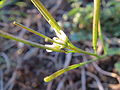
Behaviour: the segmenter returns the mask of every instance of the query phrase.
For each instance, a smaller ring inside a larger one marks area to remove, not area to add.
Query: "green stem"
[[[98,34],[98,24],[100,16],[100,0],[94,0],[94,9],[93,22],[93,41],[92,39],[93,44],[93,48],[95,51],[96,52],[97,52],[97,48]]]
[[[66,48],[73,50],[75,53],[81,53],[94,56],[98,58],[100,57],[100,56],[94,53],[91,53],[80,49],[75,46],[69,41],[69,47]]]
[[[49,41],[55,43],[62,45],[65,45],[62,43],[57,42],[50,38],[36,31],[25,26],[21,24],[14,21],[13,24],[25,29],[28,30],[28,31],[33,33],[39,36],[44,38]]]
[[[68,71],[72,70],[81,66],[83,66],[90,63],[94,62],[103,58],[107,56],[101,56],[101,57],[88,61],[77,64],[72,65],[67,67],[67,68],[62,69],[56,72],[51,75],[44,78],[45,83],[46,82],[49,82],[59,76]]]
[[[57,30],[58,33],[60,29],[61,31],[62,29],[61,28],[52,16],[44,6],[40,1],[41,0],[31,0],[32,2],[40,12],[50,25],[56,30]]]
[[[0,36],[6,38],[20,42],[22,42],[22,43],[30,45],[34,47],[40,48],[47,49],[58,52],[64,52],[65,54],[65,51],[63,50],[56,49],[45,46],[37,43],[26,40],[19,38],[7,33],[0,30]]]
[[[107,53],[107,49],[106,49],[103,37],[101,29],[101,25],[99,20],[98,30],[98,34],[100,39],[101,40],[104,51],[105,56]]]

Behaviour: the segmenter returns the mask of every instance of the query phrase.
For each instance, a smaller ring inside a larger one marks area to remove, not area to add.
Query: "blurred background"
[[[111,48],[107,51],[112,55],[98,62],[87,65],[83,67],[78,68],[68,72],[62,75],[49,83],[45,83],[43,80],[44,77],[53,73],[54,72],[67,66],[85,61],[92,59],[90,56],[76,53],[72,54],[71,53],[67,54],[57,52],[53,52],[49,53],[42,49],[37,48],[18,42],[0,37],[0,90],[120,90],[120,55],[113,54],[120,48],[120,0],[101,0],[101,20],[103,35],[108,48]],[[60,25],[73,43],[75,45],[80,48],[84,50],[92,51],[92,45],[91,40],[92,34],[93,0],[40,0],[50,12]],[[16,21],[41,33],[52,38],[55,35],[49,24],[45,20],[41,15],[38,10],[34,7],[30,0],[0,0],[0,30],[4,31],[16,36],[32,41],[43,44],[47,43],[42,38],[25,30],[18,27],[12,24],[13,21]],[[100,40],[97,46],[99,46],[98,51],[101,55],[103,52]]]

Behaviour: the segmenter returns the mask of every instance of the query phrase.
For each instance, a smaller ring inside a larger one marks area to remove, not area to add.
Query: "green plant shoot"
[[[96,54],[97,51],[97,47],[98,35],[98,24],[100,17],[100,0],[94,0],[94,10],[93,14],[94,12],[93,17],[93,39],[92,42],[93,44],[93,48]]]
[[[49,82],[62,74],[66,72],[74,69],[85,65],[86,64],[88,64],[97,60],[99,59],[94,59],[92,60],[81,63],[72,65],[58,71],[49,76],[45,77],[44,80],[45,82]]]
[[[73,45],[70,41],[66,35],[62,30],[61,27],[60,27],[52,16],[42,4],[40,1],[41,0],[31,0],[32,2],[37,8],[41,13],[43,16],[51,26],[53,28],[54,28],[56,35],[57,36],[52,39],[36,31],[26,27],[21,24],[20,24],[16,22],[12,23],[27,30],[35,34],[44,38],[53,43],[52,45],[43,45],[36,43],[26,40],[19,38],[9,34],[2,31],[0,31],[0,36],[3,37],[14,40],[30,45],[36,47],[46,49],[53,51],[67,53],[71,52],[72,53],[81,53],[94,56],[96,57],[95,59],[85,62],[84,62],[77,64],[72,65],[58,71],[49,76],[45,77],[44,80],[46,82],[48,82],[59,76],[64,73],[71,70],[90,63],[101,59],[102,58],[106,57],[107,55],[105,54],[100,56],[95,53],[88,52],[80,49]],[[103,47],[104,45],[101,29],[100,22],[100,0],[94,0],[94,7],[93,24],[93,47],[96,53],[97,48],[97,44],[98,34],[100,38],[103,43]],[[105,52],[106,52],[105,48],[104,51]]]
[[[100,39],[102,43],[102,45],[104,52],[105,56],[107,54],[107,50],[106,46],[104,42],[103,36],[101,28],[101,24],[99,20],[98,27],[98,34]]]
[[[69,66],[56,72],[51,75],[44,78],[45,83],[46,82],[49,82],[62,74],[66,72],[74,69],[85,65],[96,61],[106,57],[106,55],[103,55],[98,58],[96,58],[92,60],[80,63]]]
[[[30,32],[35,34],[43,38],[45,38],[46,41],[54,42],[59,44],[64,45],[64,44],[57,42],[54,40],[38,32],[34,30],[32,30],[32,29],[25,26],[19,23],[14,21],[13,24],[25,29]]]
[[[59,26],[55,20],[45,7],[43,5],[40,1],[41,0],[31,0],[32,2],[41,13],[49,24],[51,25],[51,27],[55,29],[55,31],[56,29],[58,33],[61,29],[62,30],[60,26]]]
[[[13,40],[24,43],[25,44],[26,44],[30,45],[34,47],[46,49],[51,50],[58,52],[64,52],[65,54],[65,51],[64,50],[60,50],[56,48],[51,48],[44,45],[33,42],[20,38],[14,36],[5,32],[1,30],[0,31],[0,36],[5,38]]]

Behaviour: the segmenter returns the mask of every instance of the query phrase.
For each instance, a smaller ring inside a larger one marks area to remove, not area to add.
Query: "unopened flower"
[[[56,36],[63,41],[64,41],[65,44],[67,41],[67,37],[65,33],[61,30],[59,32],[55,30]]]
[[[55,46],[53,45],[44,45],[51,48],[55,48]],[[46,49],[47,52],[52,52],[52,50]]]
[[[56,34],[57,37],[54,37],[53,39],[55,42],[54,41],[52,45],[45,45],[45,46],[56,49],[57,50],[61,50],[63,47],[64,49],[67,43],[68,39],[66,35],[62,30],[58,30],[58,32],[54,27],[54,30]],[[47,50],[49,49],[45,50],[48,52],[52,52],[52,50]],[[57,42],[59,43],[54,43]],[[60,43],[62,44],[57,44]]]
[[[45,46],[56,49],[56,50],[60,50],[60,49],[64,48],[64,45],[58,44],[59,43],[54,43],[51,45],[45,45]],[[60,43],[64,43],[64,41],[56,37],[54,37],[53,40]],[[48,52],[52,52],[52,50],[47,50],[49,49],[45,50]]]

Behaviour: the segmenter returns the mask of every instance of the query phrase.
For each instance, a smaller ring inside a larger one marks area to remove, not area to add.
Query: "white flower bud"
[[[44,45],[47,47],[54,48],[54,45]],[[50,50],[46,49],[47,52],[52,52],[52,50]]]
[[[55,30],[56,36],[58,37],[53,37],[53,40],[60,43],[65,44],[66,44],[67,40],[67,37],[65,33],[61,30],[59,32]],[[45,46],[56,49],[57,50],[59,50],[65,47],[65,45],[62,45],[54,42],[52,45],[45,45]],[[47,50],[49,49],[45,50],[48,52],[52,52],[52,50]]]

